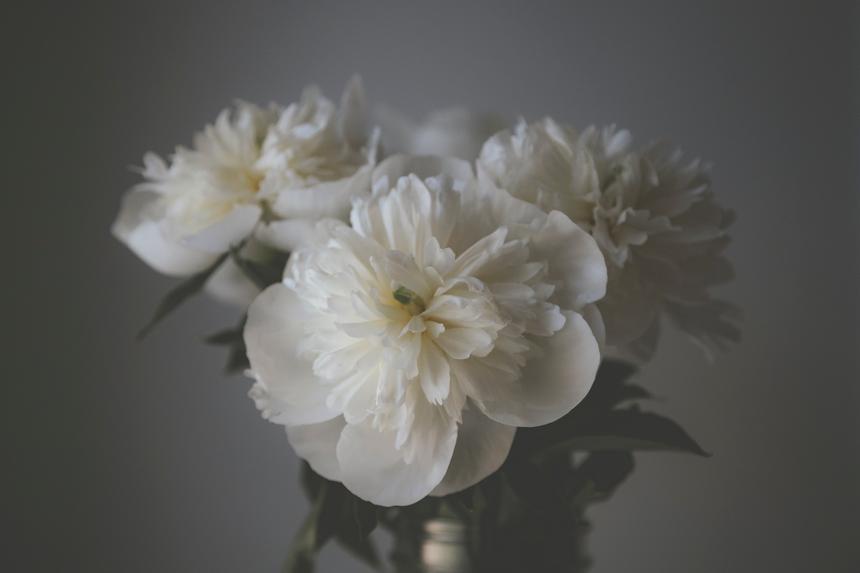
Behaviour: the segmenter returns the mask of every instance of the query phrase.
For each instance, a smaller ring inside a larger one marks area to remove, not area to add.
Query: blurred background
[[[4,145],[4,366],[3,424],[12,443],[5,458],[1,568],[6,571],[166,572],[277,571],[307,507],[296,479],[299,465],[280,428],[263,421],[247,397],[248,380],[222,375],[223,352],[200,342],[203,336],[233,323],[236,314],[201,297],[172,316],[141,344],[134,336],[172,282],[148,269],[108,233],[122,193],[138,179],[130,170],[148,149],[167,154],[236,98],[289,103],[312,81],[336,98],[351,73],[362,73],[370,99],[418,117],[435,108],[456,105],[534,119],[546,114],[577,125],[619,123],[643,142],[664,136],[715,164],[715,190],[739,215],[731,251],[738,279],[721,293],[745,309],[744,342],[712,364],[680,336],[665,336],[658,357],[640,374],[640,382],[662,397],[653,407],[675,418],[714,456],[710,460],[667,454],[638,454],[638,469],[612,500],[592,511],[594,573],[643,572],[860,571],[860,375],[858,327],[860,68],[860,12],[854,2],[349,2],[256,0],[240,2],[33,2],[4,9],[6,126]],[[335,547],[322,557],[322,572],[364,571]]]

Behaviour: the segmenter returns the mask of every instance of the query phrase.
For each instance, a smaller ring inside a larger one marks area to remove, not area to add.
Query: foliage
[[[585,571],[591,563],[585,549],[585,539],[590,527],[584,515],[591,504],[607,500],[634,469],[633,451],[658,450],[708,455],[679,425],[664,417],[641,411],[633,402],[650,398],[648,391],[628,381],[635,371],[630,365],[615,361],[605,361],[587,398],[567,416],[542,428],[519,428],[508,458],[499,471],[467,490],[441,498],[428,497],[408,507],[381,508],[362,501],[339,484],[318,476],[306,464],[303,469],[303,482],[313,509],[293,542],[285,571],[289,573],[313,572],[314,555],[332,538],[369,564],[381,566],[369,535],[377,523],[394,535],[394,547],[389,559],[397,572],[405,573],[418,572],[424,522],[437,517],[454,517],[467,525],[471,563],[475,572]]]
[[[202,271],[186,279],[168,292],[160,302],[148,323],[140,330],[137,336],[139,340],[144,338],[155,326],[187,300],[201,291],[211,276],[229,256],[225,253],[217,258],[214,263]]]
[[[138,339],[142,339],[162,320],[189,299],[202,291],[206,283],[221,265],[230,258],[242,272],[258,289],[262,290],[280,281],[289,255],[285,253],[270,254],[269,258],[263,263],[246,258],[242,254],[243,243],[239,243],[222,255],[208,268],[184,280],[166,294],[157,307],[151,319],[138,335]],[[243,335],[245,322],[247,317],[243,316],[237,326],[219,331],[204,338],[207,344],[224,347],[228,353],[224,371],[231,374],[243,371],[249,367]]]

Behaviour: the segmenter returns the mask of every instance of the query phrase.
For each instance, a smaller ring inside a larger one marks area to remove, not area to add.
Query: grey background
[[[664,135],[715,163],[717,191],[740,215],[731,252],[739,279],[723,293],[745,308],[744,342],[711,366],[679,336],[665,337],[659,355],[640,379],[663,398],[654,407],[679,419],[714,456],[707,460],[662,454],[640,455],[637,472],[612,501],[593,512],[595,572],[860,571],[860,392],[858,388],[858,88],[858,13],[853,3],[529,2],[241,2],[30,3],[5,9],[4,156],[4,366],[3,425],[11,444],[5,456],[1,567],[7,571],[276,571],[306,507],[297,485],[297,462],[278,427],[263,422],[247,398],[246,380],[221,376],[222,353],[199,342],[200,337],[234,320],[232,313],[202,299],[185,307],[143,344],[133,337],[171,281],[154,274],[108,235],[121,193],[136,181],[129,169],[150,148],[166,154],[234,99],[292,101],[305,83],[316,82],[335,97],[352,72],[362,72],[371,98],[416,114],[453,103],[535,118],[545,114],[578,124],[616,122],[632,129],[641,142]],[[333,548],[324,554],[322,571],[358,571],[358,567]]]

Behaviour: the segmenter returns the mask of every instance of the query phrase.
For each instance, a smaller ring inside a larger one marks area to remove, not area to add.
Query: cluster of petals
[[[388,158],[373,171],[371,195],[353,202],[349,225],[336,219],[318,222],[313,240],[290,256],[283,282],[269,287],[251,306],[244,335],[255,383],[251,395],[267,419],[285,425],[292,447],[321,475],[344,483],[354,494],[380,505],[408,505],[430,494],[442,495],[468,487],[495,471],[507,456],[517,427],[548,424],[570,411],[588,393],[599,363],[599,317],[594,304],[606,294],[606,266],[595,241],[560,211],[546,212],[476,180],[471,165],[461,160],[400,155]]]
[[[605,324],[607,347],[628,358],[648,359],[653,355],[659,335],[660,319],[665,316],[709,353],[738,338],[734,307],[712,296],[711,288],[732,279],[732,267],[724,255],[733,214],[716,203],[707,166],[698,160],[686,160],[680,151],[660,142],[636,150],[629,132],[612,126],[601,129],[591,127],[580,133],[549,118],[529,124],[522,120],[512,129],[497,133],[484,144],[478,163],[479,174],[518,198],[540,207],[543,211],[560,210],[594,237],[606,258],[609,279],[606,297],[598,304]]]
[[[287,250],[295,245],[316,220],[348,214],[353,193],[363,188],[376,159],[376,138],[367,128],[364,93],[357,77],[348,84],[339,107],[324,97],[316,87],[306,88],[300,100],[283,109],[273,105],[265,109],[243,101],[220,113],[215,122],[194,137],[192,148],[178,147],[168,162],[153,153],[146,154],[141,172],[144,180],[127,193],[112,229],[115,236],[155,270],[171,276],[189,276],[207,268],[232,247],[242,245],[244,255],[264,262],[277,250]],[[212,278],[211,291],[222,298],[247,298],[248,284],[229,260]]]
[[[506,459],[517,428],[549,424],[571,411],[590,390],[603,352],[646,360],[654,354],[663,316],[710,352],[738,338],[734,307],[712,296],[712,288],[732,278],[732,268],[724,255],[733,214],[715,202],[707,166],[662,143],[636,149],[629,132],[611,127],[578,131],[549,119],[505,128],[500,118],[449,108],[416,123],[388,109],[376,114],[382,130],[369,128],[363,91],[359,79],[351,80],[337,106],[312,86],[287,108],[239,102],[168,159],[146,154],[140,183],[125,195],[112,232],[156,271],[173,276],[192,276],[223,260],[206,285],[211,294],[248,308],[244,335],[253,383],[250,395],[265,418],[284,427],[291,446],[319,475],[341,482],[359,497],[383,506],[409,505],[428,495],[445,495],[469,487],[496,471]],[[224,253],[238,246],[243,257],[270,265],[279,251],[291,253],[281,281],[261,292]]]

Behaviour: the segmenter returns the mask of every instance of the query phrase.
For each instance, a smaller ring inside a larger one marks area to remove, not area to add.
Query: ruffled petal
[[[327,406],[326,399],[330,389],[313,374],[312,361],[298,354],[299,343],[307,336],[304,329],[305,312],[300,301],[294,292],[282,284],[276,284],[266,289],[250,307],[244,333],[250,364],[257,381],[251,391],[251,395],[264,417],[276,423],[288,425],[311,424],[330,420],[340,413]]]
[[[147,217],[146,213],[161,196],[157,193],[146,190],[132,190],[124,196],[119,214],[112,228],[113,235],[127,246],[146,263],[157,271],[170,276],[188,276],[201,271],[213,264],[217,256],[191,248],[172,239],[163,232],[161,224],[157,221]]]
[[[463,411],[463,420],[459,428],[456,446],[447,472],[443,480],[433,491],[431,495],[441,496],[460,491],[479,482],[493,473],[503,464],[510,450],[515,434],[516,428],[490,419],[474,406]]]
[[[299,457],[307,461],[315,472],[329,480],[336,481],[341,481],[341,474],[336,454],[336,447],[346,423],[341,415],[328,421],[321,423],[286,427],[286,432],[289,442]]]
[[[457,376],[465,385],[468,393],[489,418],[504,424],[522,427],[534,427],[551,423],[569,412],[583,399],[590,389],[600,362],[600,354],[597,341],[589,325],[581,315],[568,311],[564,313],[566,321],[563,328],[552,336],[536,338],[537,350],[528,360],[519,377],[503,377],[491,367],[493,354],[484,359],[458,362]]]
[[[394,186],[399,178],[408,175],[415,175],[421,180],[442,175],[447,175],[456,181],[465,182],[471,181],[474,177],[473,169],[468,162],[458,159],[428,155],[423,156],[399,154],[391,156],[380,163],[373,171],[372,182],[374,186],[383,178],[387,178],[389,189]]]

